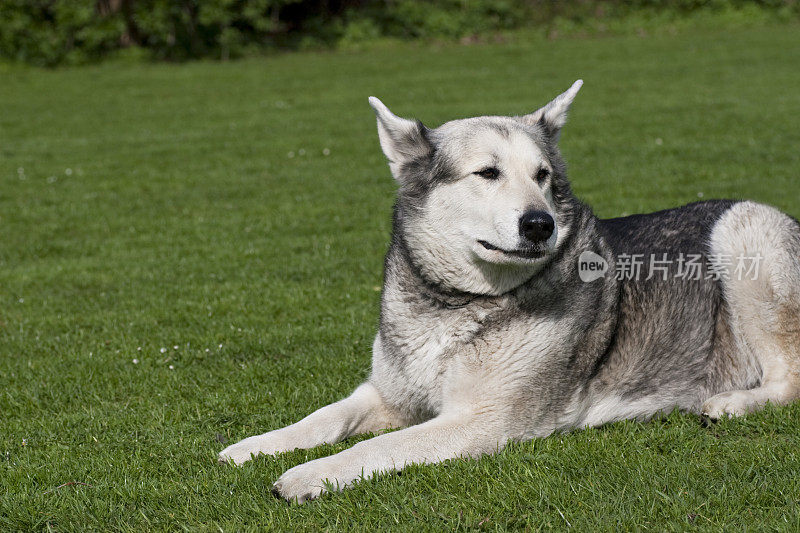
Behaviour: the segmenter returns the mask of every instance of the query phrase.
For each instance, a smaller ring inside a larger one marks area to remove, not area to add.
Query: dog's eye
[[[500,173],[498,169],[494,167],[490,167],[474,173],[484,178],[491,180],[497,179]]]
[[[542,168],[537,172],[535,180],[540,183],[544,181],[550,175],[550,171],[546,168]]]

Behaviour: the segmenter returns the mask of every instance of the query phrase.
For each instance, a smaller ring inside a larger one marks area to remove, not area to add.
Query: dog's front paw
[[[288,470],[277,480],[272,489],[272,493],[277,497],[283,498],[291,502],[303,503],[317,498],[327,491],[326,482],[333,486],[337,491],[352,483],[356,476],[349,476],[337,467],[337,461],[332,456],[308,462],[294,467]]]
[[[220,463],[232,463],[239,465],[250,460],[254,456],[262,454],[269,455],[273,455],[294,449],[279,433],[279,431],[274,431],[263,434],[247,438],[226,448],[219,453],[218,459]]]

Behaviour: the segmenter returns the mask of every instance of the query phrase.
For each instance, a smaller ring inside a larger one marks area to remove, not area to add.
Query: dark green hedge
[[[255,51],[356,42],[385,36],[401,38],[456,38],[533,25],[545,25],[559,17],[575,20],[623,15],[626,11],[638,9],[689,12],[703,8],[723,8],[752,5],[765,9],[798,13],[798,0],[576,0],[289,0],[0,0],[0,56],[16,61],[42,65],[72,64],[96,60],[123,48],[137,50],[156,59],[177,60],[206,57],[225,59]]]

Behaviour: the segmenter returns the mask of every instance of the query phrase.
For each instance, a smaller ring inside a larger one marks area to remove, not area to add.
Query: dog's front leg
[[[503,447],[507,440],[496,428],[489,415],[484,413],[479,416],[443,415],[421,424],[398,431],[381,435],[359,443],[340,453],[299,465],[285,472],[274,485],[273,493],[288,500],[301,503],[317,497],[327,490],[325,482],[340,490],[362,477],[368,478],[377,473],[400,470],[410,463],[432,463],[460,457],[475,457],[496,451]]]
[[[260,435],[250,437],[226,448],[219,455],[219,461],[225,463],[230,462],[241,464],[251,459],[253,455],[264,454],[272,455],[299,448],[304,449],[311,448],[324,443],[335,443],[349,436],[361,433],[374,432],[403,425],[403,421],[388,408],[373,385],[365,382],[355,390],[352,395],[342,400],[321,408],[295,424]]]

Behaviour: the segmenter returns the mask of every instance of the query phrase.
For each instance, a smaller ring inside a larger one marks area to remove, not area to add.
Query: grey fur
[[[676,408],[715,417],[743,414],[770,402],[787,403],[800,397],[800,225],[774,208],[749,202],[709,201],[645,215],[602,220],[572,194],[557,142],[569,105],[580,87],[580,82],[536,112],[520,117],[483,117],[451,122],[433,130],[393,115],[378,99],[370,99],[377,115],[380,140],[400,189],[394,209],[392,240],[385,261],[379,332],[375,339],[371,375],[350,397],[321,409],[296,424],[242,441],[221,451],[220,459],[238,464],[261,452],[270,454],[339,440],[351,434],[406,427],[362,442],[338,454],[296,466],[283,474],[274,487],[280,496],[302,502],[325,492],[324,479],[344,488],[361,477],[403,468],[404,464],[491,453],[507,443],[625,418],[645,419]],[[676,264],[670,263],[665,277],[619,279],[612,274],[624,255],[702,254],[702,277],[693,281],[677,277]],[[482,197],[505,201],[513,217],[533,207],[551,213],[556,226],[550,239],[530,245],[535,254],[521,258],[513,252],[529,245],[518,234],[516,219],[488,204],[494,214],[484,214],[481,206],[466,205]],[[765,257],[764,273],[757,279],[716,279],[706,274],[724,267],[718,255],[757,251]],[[609,263],[609,274],[584,283],[578,273],[578,258],[591,251]],[[490,182],[478,177],[486,164],[496,166],[497,177]],[[550,175],[541,183],[531,177],[544,167]]]

